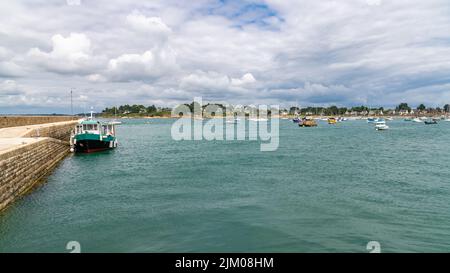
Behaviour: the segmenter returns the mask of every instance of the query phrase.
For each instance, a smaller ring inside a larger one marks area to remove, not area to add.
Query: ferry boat
[[[102,151],[116,148],[118,144],[115,134],[115,122],[104,122],[98,121],[93,119],[93,114],[91,111],[91,116],[89,119],[81,121],[76,127],[70,138],[71,152],[82,153],[88,153]]]

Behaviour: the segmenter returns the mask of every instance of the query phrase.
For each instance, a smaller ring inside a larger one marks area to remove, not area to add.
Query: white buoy
[[[70,148],[70,152],[73,153],[74,152],[74,148]]]

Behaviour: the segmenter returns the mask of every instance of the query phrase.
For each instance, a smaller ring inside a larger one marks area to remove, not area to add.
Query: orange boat
[[[298,123],[300,127],[315,127],[317,126],[317,122],[316,124],[315,120],[307,118],[303,118],[305,119],[301,119],[299,123]]]

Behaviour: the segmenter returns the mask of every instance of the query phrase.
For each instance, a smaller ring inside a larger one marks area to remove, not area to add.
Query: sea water
[[[119,147],[113,151],[83,155],[71,155],[65,159],[44,183],[0,214],[0,252],[70,252],[66,248],[68,242],[75,241],[80,244],[82,252],[369,252],[366,248],[369,241],[379,242],[382,252],[448,252],[450,248],[450,123],[427,125],[401,121],[389,121],[390,131],[375,131],[373,126],[364,121],[347,121],[333,126],[320,121],[317,128],[300,128],[289,120],[280,120],[279,148],[273,152],[261,152],[259,141],[176,141],[171,138],[172,119],[126,120],[118,128]]]

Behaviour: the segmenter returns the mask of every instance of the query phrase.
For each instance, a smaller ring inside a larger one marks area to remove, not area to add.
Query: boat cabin
[[[115,135],[115,127],[113,124],[109,123],[102,123],[97,121],[91,120],[86,120],[88,121],[83,121],[75,127],[75,134],[92,134],[111,135]]]

